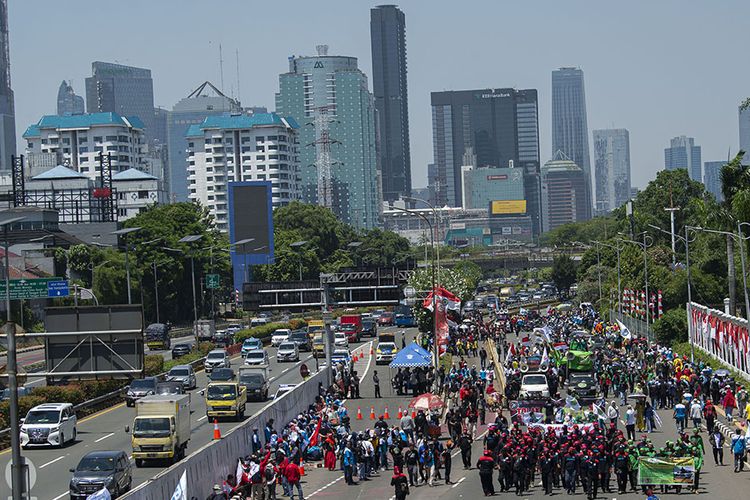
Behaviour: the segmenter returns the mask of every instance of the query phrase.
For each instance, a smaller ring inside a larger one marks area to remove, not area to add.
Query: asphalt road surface
[[[68,497],[68,486],[71,475],[69,469],[76,467],[81,457],[90,451],[101,450],[123,450],[131,454],[130,435],[124,432],[125,426],[131,426],[136,411],[122,403],[80,420],[77,427],[78,437],[76,442],[66,445],[63,449],[51,448],[32,448],[21,451],[36,471],[37,479],[31,490],[31,495],[41,500],[58,500]],[[205,415],[205,400],[198,393],[207,383],[207,377],[202,371],[197,373],[198,389],[191,391],[191,437],[187,450],[189,454],[211,441],[213,436],[213,423],[208,421]],[[275,358],[275,348],[269,348],[271,375],[269,398],[273,397],[280,384],[302,383],[299,371],[300,364],[305,363],[314,371],[315,364],[310,353],[301,353],[300,361],[295,363],[278,363]],[[138,486],[170,465],[165,462],[163,465],[133,468],[133,487]],[[246,413],[248,419],[265,405],[266,402],[248,402]],[[0,455],[0,474],[6,469],[10,460],[10,450],[4,450]],[[10,496],[10,487],[0,476],[0,500]],[[232,421],[218,422],[221,430],[224,434],[239,424]],[[242,359],[238,356],[232,359],[232,366],[235,370],[242,365]],[[166,356],[169,360],[170,353],[166,350]],[[180,340],[174,339],[173,344]]]

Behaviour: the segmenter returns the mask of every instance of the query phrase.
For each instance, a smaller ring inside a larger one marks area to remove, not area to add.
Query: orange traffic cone
[[[300,471],[300,475],[303,476],[305,475],[305,471],[304,464],[301,463],[299,467]]]
[[[370,351],[370,355],[372,356],[374,352],[373,349],[372,345],[371,344]]]
[[[371,406],[370,416],[370,420],[375,420],[375,417],[374,406]]]
[[[388,407],[386,405],[384,413],[384,419],[390,419]]]
[[[362,420],[363,418],[360,407],[358,407],[357,411],[357,415],[356,419],[358,420]]]
[[[398,412],[397,417],[399,420],[403,417],[403,413],[402,408],[400,405],[399,408]]]
[[[218,421],[215,417],[214,422],[213,439],[216,440],[220,440],[221,438],[221,432],[218,423]]]
[[[353,362],[357,362],[358,360],[359,359],[357,354],[355,353],[353,357]]]
[[[416,412],[413,408],[411,416],[413,420],[414,419],[416,418]]]

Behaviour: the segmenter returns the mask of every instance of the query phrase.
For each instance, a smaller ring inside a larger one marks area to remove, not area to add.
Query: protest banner
[[[693,483],[694,471],[694,461],[693,457],[668,458],[660,457],[639,457],[638,470],[638,483],[645,485],[690,485]]]

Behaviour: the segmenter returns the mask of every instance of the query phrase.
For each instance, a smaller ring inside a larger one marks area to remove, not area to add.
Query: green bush
[[[164,358],[160,355],[146,355],[144,363],[145,373],[146,376],[154,376],[164,372]]]
[[[19,414],[21,418],[24,418],[30,409],[46,402],[44,398],[31,395],[33,396],[23,396],[19,398]],[[0,403],[0,428],[4,429],[9,427],[10,423],[9,416],[9,401]]]
[[[680,308],[675,308],[669,310],[653,324],[653,330],[656,336],[657,341],[662,345],[670,346],[675,343],[687,341],[687,320],[685,310]]]
[[[47,402],[65,402],[77,405],[83,402],[87,399],[83,390],[77,385],[67,385],[63,386],[46,386],[34,388],[31,395],[43,398]]]
[[[299,329],[304,328],[307,326],[307,322],[305,320],[301,319],[293,319],[295,318],[289,320],[290,329],[295,330]]]
[[[275,330],[280,329],[292,329],[292,323],[269,323],[264,325],[242,330],[235,334],[235,341],[238,343],[242,342],[246,339],[251,338],[255,338],[264,339],[270,337]]]

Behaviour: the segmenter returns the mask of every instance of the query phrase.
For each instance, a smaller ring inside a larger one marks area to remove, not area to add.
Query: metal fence
[[[610,309],[609,312],[609,320],[611,324],[616,320],[620,321],[629,329],[631,333],[638,336],[645,337],[650,341],[655,341],[655,335],[653,331],[651,322],[647,325],[645,321],[629,316],[625,314],[621,314],[614,310]]]

